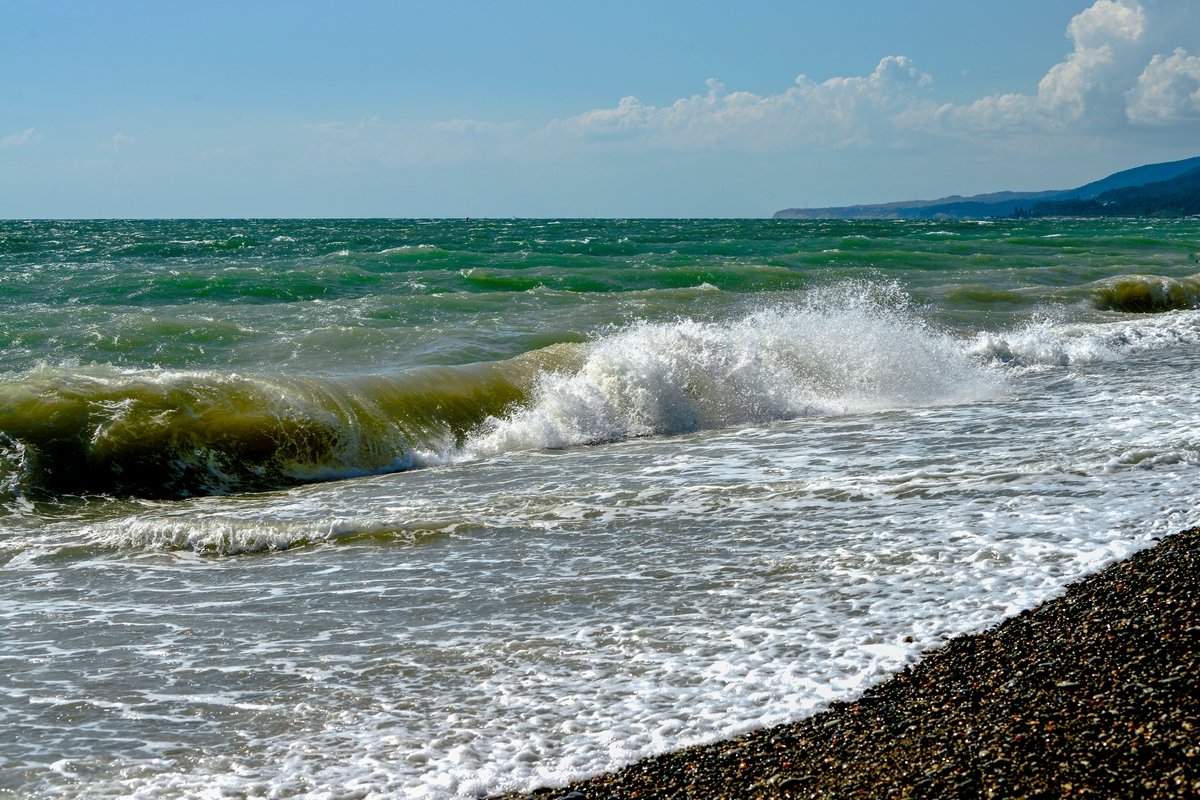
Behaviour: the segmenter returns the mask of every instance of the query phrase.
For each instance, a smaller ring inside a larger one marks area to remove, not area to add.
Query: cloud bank
[[[709,79],[706,94],[683,98],[664,108],[647,105],[632,96],[623,97],[615,108],[597,109],[551,124],[552,131],[585,140],[602,141],[648,139],[676,147],[716,147],[726,145],[762,150],[785,148],[798,141],[836,147],[872,141],[896,116],[921,103],[920,91],[932,83],[931,77],[917,69],[904,55],[884,57],[870,75],[859,77],[835,77],[818,84],[803,74],[796,78],[795,85],[780,94],[764,96],[744,91],[728,92],[721,82]]]
[[[1187,149],[1200,141],[1200,5],[1191,0],[1097,0],[1067,24],[1065,53],[1029,91],[986,96],[967,103],[938,102],[936,80],[905,55],[885,55],[869,74],[814,80],[802,74],[777,95],[734,90],[711,78],[704,91],[659,107],[625,95],[612,107],[592,109],[539,126],[503,125],[472,119],[433,121],[387,121],[377,116],[354,122],[326,122],[306,126],[306,162],[366,164],[382,167],[440,167],[496,161],[542,163],[629,152],[742,152],[746,154],[781,154],[826,151],[895,151],[917,143],[957,142],[969,148],[983,139],[989,146],[1044,151],[1045,137],[1070,137],[1077,143],[1132,142],[1149,133],[1157,144]]]
[[[689,149],[726,148],[756,151],[886,145],[916,134],[955,137],[989,134],[1039,134],[1065,131],[1101,135],[1124,134],[1139,128],[1174,128],[1180,142],[1200,138],[1200,56],[1188,49],[1200,50],[1200,10],[1187,0],[1099,0],[1071,20],[1065,33],[1071,47],[1060,62],[1051,66],[1032,93],[1008,93],[983,97],[969,104],[937,103],[933,78],[902,54],[884,57],[869,75],[831,78],[818,83],[801,74],[790,88],[774,96],[727,90],[718,80],[708,80],[708,91],[659,107],[625,96],[614,107],[595,109],[552,123],[547,131],[590,145],[622,143]]]

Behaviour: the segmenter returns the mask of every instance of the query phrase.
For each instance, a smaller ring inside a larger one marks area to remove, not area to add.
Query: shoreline
[[[638,798],[839,798],[1200,797],[1200,527],[1163,537],[1155,545],[1068,586],[1065,593],[981,633],[956,637],[852,702],[838,702],[814,716],[712,744],[691,747],[643,760],[612,773],[508,798],[591,800]]]

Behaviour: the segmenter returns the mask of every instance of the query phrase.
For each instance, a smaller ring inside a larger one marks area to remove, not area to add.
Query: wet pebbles
[[[734,740],[670,753],[568,787],[534,792],[532,798],[598,800],[609,798],[1036,798],[1200,797],[1200,528],[1170,536],[1151,548],[1069,587],[1063,596],[978,635],[959,637],[852,703],[838,705],[800,722],[757,731]]]

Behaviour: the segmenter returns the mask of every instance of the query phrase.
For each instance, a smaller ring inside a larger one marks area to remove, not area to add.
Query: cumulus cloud
[[[1146,19],[1142,9],[1135,1],[1099,0],[1094,5],[1074,17],[1068,27],[1068,35],[1074,42],[1074,48],[1064,61],[1052,67],[1039,83],[1037,95],[1039,109],[1063,121],[1075,122],[1113,96],[1121,81],[1128,79],[1129,54],[1142,38],[1145,31]]]
[[[727,90],[719,81],[709,80],[706,91],[658,107],[628,95],[611,107],[594,109],[551,123],[546,132],[591,146],[659,146],[682,149],[738,148],[754,151],[776,151],[798,148],[868,146],[902,142],[916,134],[942,136],[1012,135],[1025,133],[1080,132],[1104,134],[1139,125],[1188,123],[1200,116],[1200,59],[1181,47],[1189,36],[1200,41],[1200,9],[1189,0],[1098,0],[1069,21],[1065,34],[1070,46],[1061,61],[1048,67],[1034,91],[989,95],[968,103],[936,103],[932,78],[903,55],[885,56],[870,74],[815,81],[801,74],[793,85],[776,95]]]
[[[1200,61],[1177,44],[1188,37],[1200,41],[1200,17],[1195,8],[1172,0],[1099,0],[1072,19],[1066,33],[1073,46],[1062,61],[1049,68],[1033,94],[1012,93],[985,97],[966,105],[945,104],[937,112],[935,122],[946,134],[958,131],[980,132],[1065,130],[1110,133],[1145,124],[1164,124],[1196,121],[1200,107]],[[1165,44],[1170,54],[1161,51]]]
[[[1189,120],[1200,120],[1200,57],[1188,55],[1187,51],[1179,46],[1170,56],[1155,55],[1138,78],[1135,86],[1129,94],[1127,114],[1133,123],[1159,124]]]
[[[615,107],[596,109],[553,123],[551,129],[585,140],[602,141],[644,139],[681,147],[706,148],[728,145],[770,150],[800,140],[834,147],[874,140],[890,115],[904,113],[919,101],[919,91],[929,86],[933,80],[904,56],[889,56],[882,59],[871,74],[865,76],[837,77],[818,83],[801,74],[793,86],[778,95],[762,95],[741,91],[730,92],[716,79],[707,80],[707,91],[661,107],[643,103],[631,95],[621,99]]]
[[[1136,41],[1142,37],[1146,24],[1146,16],[1139,3],[1134,0],[1097,0],[1094,5],[1075,16],[1069,23],[1067,33],[1074,42],[1077,51],[1096,50],[1106,48],[1115,40]]]
[[[29,146],[35,146],[41,142],[43,136],[34,128],[28,128],[23,130],[0,138],[0,148],[15,148]]]

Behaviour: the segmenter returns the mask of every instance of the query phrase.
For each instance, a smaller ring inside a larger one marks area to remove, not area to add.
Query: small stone
[[[802,787],[814,778],[810,775],[805,775],[801,776],[792,776],[786,777],[780,780],[777,785],[781,791],[792,791]]]

